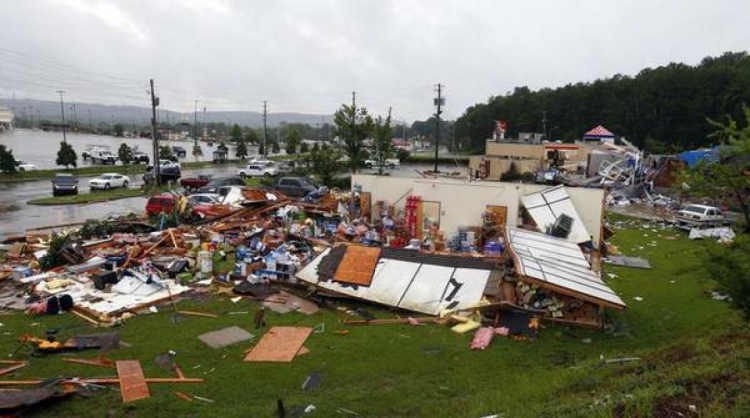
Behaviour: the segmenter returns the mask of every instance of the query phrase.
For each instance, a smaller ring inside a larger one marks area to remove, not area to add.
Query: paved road
[[[51,196],[51,180],[36,180],[32,181],[5,183],[0,182],[0,239],[12,235],[24,234],[27,229],[46,226],[80,222],[90,219],[103,219],[110,215],[119,215],[131,212],[141,212],[145,207],[146,199],[142,197],[137,197],[105,202],[75,205],[41,206],[26,204],[30,200]],[[228,176],[235,173],[236,167],[230,166],[225,166],[183,171],[184,176],[192,176],[200,174],[209,174],[215,177]],[[400,169],[389,171],[390,175],[397,177],[419,177],[418,171],[427,171],[432,169],[431,165],[423,164],[403,165]],[[442,164],[438,169],[445,172],[459,171],[466,173],[466,169]],[[143,182],[139,175],[131,175],[131,187],[140,187]],[[88,180],[92,177],[79,177],[82,191],[88,192]],[[365,174],[374,173],[376,170],[363,170]]]
[[[44,206],[28,205],[27,201],[51,196],[51,180],[36,180],[21,182],[0,182],[0,240],[9,235],[22,234],[30,228],[79,222],[89,219],[101,219],[111,215],[117,215],[132,212],[141,212],[145,206],[146,199],[142,197],[137,197],[105,202],[75,205]],[[183,172],[186,177],[201,174],[209,174],[215,176],[229,175],[235,173],[235,167],[213,167],[193,170],[187,170]],[[130,175],[131,187],[140,187],[143,183],[140,175]],[[82,192],[88,192],[88,180],[94,176],[86,177],[81,176],[79,181]]]

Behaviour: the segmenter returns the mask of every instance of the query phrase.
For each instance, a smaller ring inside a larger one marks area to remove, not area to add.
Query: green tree
[[[116,137],[123,137],[124,131],[124,126],[121,124],[116,124],[113,126],[113,130],[114,132]]]
[[[177,161],[173,154],[172,151],[171,147],[166,145],[163,145],[159,147],[159,155],[160,159],[173,161]]]
[[[316,152],[320,150],[320,147],[318,142],[315,142],[312,147],[312,152]]]
[[[57,154],[56,164],[60,166],[64,166],[67,168],[72,165],[73,167],[77,167],[77,155],[75,151],[69,143],[64,141],[60,143],[60,148]]]
[[[242,137],[242,131],[239,125],[238,124],[234,124],[231,129],[230,133],[231,141],[234,142],[239,142]]]
[[[364,140],[371,134],[373,127],[373,121],[365,108],[357,108],[347,105],[343,105],[340,109],[335,112],[334,119],[337,135],[344,140],[343,150],[349,159],[348,163],[350,171],[355,172],[361,166],[364,160]]]
[[[4,145],[0,145],[0,172],[7,174],[13,174],[17,172],[17,168],[19,164],[14,158],[12,150],[8,148]]]
[[[228,153],[228,147],[223,141],[221,142],[220,142],[217,148],[220,150]]]
[[[125,143],[121,143],[121,144],[118,150],[118,157],[122,162],[124,165],[128,165],[132,160],[133,156],[133,152],[131,148]]]
[[[341,154],[337,149],[331,152],[320,150],[314,150],[304,158],[310,170],[310,172],[316,176],[323,185],[331,185],[334,177],[342,168],[340,162]]]
[[[245,136],[245,140],[250,144],[254,145],[260,142],[260,138],[257,132],[253,129],[249,129],[246,134]]]
[[[725,246],[719,244],[709,247],[707,268],[711,276],[731,298],[732,305],[741,310],[746,319],[750,320],[750,235],[740,233],[731,244]]]
[[[717,129],[711,136],[718,139],[723,145],[720,149],[719,161],[702,161],[694,167],[685,171],[681,177],[681,182],[687,185],[689,195],[700,197],[722,198],[729,202],[742,213],[744,219],[742,230],[746,233],[750,233],[750,174],[750,111],[750,107],[743,106],[744,122],[742,128],[732,117],[725,123],[708,120]]]
[[[286,140],[286,150],[285,150],[288,155],[292,155],[296,154],[301,141],[300,134],[296,129],[291,128],[287,131]]]
[[[274,154],[278,154],[280,151],[280,146],[278,141],[274,140],[273,142],[272,140],[272,147],[271,152]]]
[[[308,143],[304,142],[301,142],[300,147],[300,153],[305,154],[309,152],[309,147]]]
[[[248,154],[247,143],[245,139],[241,139],[237,144],[236,149],[236,154],[237,158],[241,159],[245,159],[246,158]]]
[[[388,116],[385,120],[379,116],[374,126],[373,134],[374,138],[374,148],[373,156],[378,166],[378,172],[382,175],[388,158],[394,153],[395,147],[393,144],[392,135],[390,108]]]
[[[258,153],[262,156],[266,155],[265,154],[265,148],[263,143],[261,142],[259,146],[259,150]]]

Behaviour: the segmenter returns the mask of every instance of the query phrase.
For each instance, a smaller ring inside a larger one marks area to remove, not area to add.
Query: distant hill
[[[71,107],[72,103],[65,102],[65,119],[71,124],[76,116],[79,125],[88,125],[90,112],[91,122],[95,125],[101,122],[108,123],[119,123],[127,125],[144,125],[150,123],[151,110],[147,107],[127,106],[115,106],[87,103],[76,103],[74,115]],[[5,106],[12,109],[17,118],[37,118],[57,122],[61,119],[60,102],[29,99],[18,99],[0,98],[0,106]],[[256,127],[262,126],[262,114],[258,112],[244,111],[209,111],[198,113],[199,123],[222,123]],[[281,122],[292,123],[302,123],[314,125],[324,122],[332,123],[332,115],[322,115],[285,112],[287,113],[268,113],[268,126],[278,126]],[[176,112],[162,109],[157,112],[160,121],[175,123],[181,121],[192,123],[194,115],[189,113]]]

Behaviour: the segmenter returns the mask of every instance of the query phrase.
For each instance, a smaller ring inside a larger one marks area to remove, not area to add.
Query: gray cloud
[[[154,77],[164,106],[176,110],[191,110],[197,98],[210,109],[260,110],[260,100],[269,99],[271,111],[332,112],[356,90],[359,102],[381,115],[392,105],[398,118],[426,118],[432,111],[433,84],[440,82],[446,85],[448,117],[458,117],[467,106],[524,84],[534,89],[620,74],[633,74],[643,68],[678,61],[695,63],[705,56],[732,50],[745,50],[750,43],[745,17],[750,15],[750,3],[739,1],[580,1],[322,0],[318,1],[144,0],[50,0],[42,1],[4,0],[0,27],[0,96],[15,93],[36,98],[54,98],[55,87],[64,88],[69,100],[146,105],[145,91],[149,78]]]

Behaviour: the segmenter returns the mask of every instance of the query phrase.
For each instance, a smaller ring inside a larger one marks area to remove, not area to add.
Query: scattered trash
[[[322,379],[322,374],[318,371],[314,371],[306,378],[302,385],[302,390],[308,390],[312,389],[316,387],[321,383]]]

